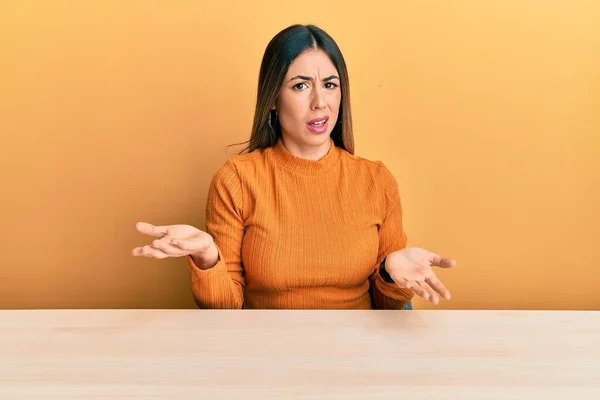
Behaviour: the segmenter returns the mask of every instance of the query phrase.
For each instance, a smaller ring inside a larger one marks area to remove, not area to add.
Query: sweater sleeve
[[[241,245],[244,233],[244,224],[242,216],[242,189],[240,179],[234,164],[230,159],[216,173],[210,183],[206,207],[206,223],[207,231],[213,238],[219,253],[219,260],[215,266],[207,270],[201,270],[194,263],[191,257],[187,257],[190,269],[190,276],[192,292],[198,307],[216,309],[241,309],[244,301],[243,294],[245,285],[241,255]]]
[[[379,230],[379,243],[377,263],[370,278],[372,300],[376,309],[401,309],[411,300],[414,295],[410,289],[404,289],[399,287],[393,283],[387,283],[382,277],[379,272],[379,265],[387,255],[395,251],[405,248],[407,243],[407,237],[403,227],[402,218],[402,209],[397,182],[391,173],[383,163],[379,162],[384,195],[384,204],[385,216]]]

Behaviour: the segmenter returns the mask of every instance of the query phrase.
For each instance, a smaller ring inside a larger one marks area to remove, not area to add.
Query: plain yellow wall
[[[360,2],[351,5],[346,1],[260,2],[166,1],[4,1],[0,3],[0,59],[1,205],[0,308],[148,308],[195,307],[189,291],[187,266],[182,259],[156,260],[131,257],[131,249],[147,241],[133,229],[138,219],[158,224],[189,223],[204,229],[204,205],[211,175],[235,150],[225,146],[248,139],[255,99],[258,70],[264,48],[272,36],[291,23],[315,23],[333,35],[344,52],[349,68],[358,156],[385,161],[401,187],[409,243],[458,259],[456,270],[439,272],[454,296],[436,308],[479,309],[600,309],[600,245],[600,3],[596,1],[419,1]],[[417,299],[415,307],[432,308]]]

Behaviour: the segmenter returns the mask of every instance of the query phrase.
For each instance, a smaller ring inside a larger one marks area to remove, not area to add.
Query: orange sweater
[[[210,270],[199,270],[188,256],[192,293],[200,308],[351,309],[401,309],[413,296],[413,292],[385,282],[378,273],[380,261],[391,252],[406,247],[406,237],[402,225],[402,211],[396,180],[383,164],[354,156],[332,144],[330,152],[318,162],[295,157],[279,141],[276,146],[246,154],[232,156],[215,174],[210,185],[206,210],[206,229],[213,237],[219,252],[220,261]]]

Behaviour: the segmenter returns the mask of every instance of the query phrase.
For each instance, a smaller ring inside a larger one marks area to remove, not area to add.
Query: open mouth
[[[315,133],[322,133],[326,131],[327,130],[328,120],[329,118],[325,116],[326,117],[322,117],[316,118],[308,122],[307,125],[309,130]]]
[[[328,121],[326,120],[328,119],[325,119],[321,120],[317,122],[311,123],[311,125],[317,126],[321,126]]]

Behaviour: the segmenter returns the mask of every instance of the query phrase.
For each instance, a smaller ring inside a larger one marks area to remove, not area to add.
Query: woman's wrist
[[[190,254],[191,257],[194,263],[199,269],[203,270],[207,270],[212,268],[218,263],[219,259],[219,254],[217,249],[214,243],[208,250],[202,252],[194,253]]]
[[[386,263],[387,257],[385,257],[380,264],[379,269],[379,273],[383,280],[387,283],[395,283],[395,282],[391,277],[388,272],[386,268]]]

